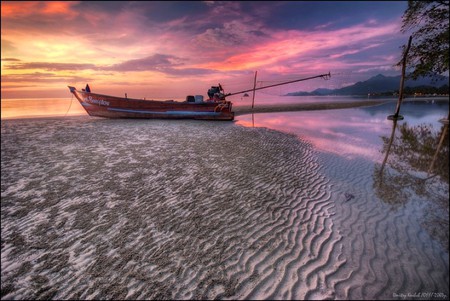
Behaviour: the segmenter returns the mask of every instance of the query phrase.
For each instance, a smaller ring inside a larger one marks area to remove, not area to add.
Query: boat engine
[[[223,90],[220,84],[218,85],[220,86],[213,86],[209,89],[207,93],[210,100],[218,101],[221,100],[225,100],[225,96],[223,92]]]

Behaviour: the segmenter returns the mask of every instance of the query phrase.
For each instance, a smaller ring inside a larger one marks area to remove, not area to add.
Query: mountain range
[[[337,89],[330,89],[320,88],[310,92],[305,92],[301,91],[288,93],[286,96],[309,96],[342,95],[363,95],[384,93],[391,92],[398,92],[400,85],[401,76],[386,76],[379,74],[373,77],[372,77],[365,81],[358,82],[349,86]],[[437,80],[433,80],[430,78],[420,78],[417,80],[405,80],[404,88],[415,88],[413,87],[425,86],[438,88],[449,84],[449,78],[442,76]]]

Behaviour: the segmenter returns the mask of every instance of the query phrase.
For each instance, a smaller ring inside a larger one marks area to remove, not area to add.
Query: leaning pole
[[[399,115],[400,107],[403,99],[404,79],[405,81],[406,65],[407,55],[411,46],[412,36],[410,36],[409,39],[407,47],[403,55],[402,64],[402,72],[400,84],[399,97],[395,111],[394,115],[389,115],[387,118],[391,120],[403,119],[403,116]]]

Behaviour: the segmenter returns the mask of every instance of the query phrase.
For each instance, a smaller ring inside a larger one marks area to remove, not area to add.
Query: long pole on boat
[[[257,71],[255,71],[254,83],[253,90],[252,105],[252,109],[254,108],[254,104],[255,94],[256,85]]]
[[[303,81],[321,77],[321,78],[328,79],[331,77],[330,71],[328,74],[323,74],[306,78],[299,79],[281,83],[261,87],[257,88],[250,89],[238,92],[233,93],[229,93],[224,96],[227,96],[235,95],[247,92],[259,90],[277,86],[293,83]]]

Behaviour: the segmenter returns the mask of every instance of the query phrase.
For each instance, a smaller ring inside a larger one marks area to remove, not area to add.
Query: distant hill
[[[320,88],[310,92],[299,91],[286,94],[286,96],[312,96],[335,95],[359,95],[378,94],[390,92],[394,93],[399,90],[401,75],[390,77],[379,74],[365,81],[359,82],[349,86],[338,89],[328,89]],[[422,86],[428,86],[438,88],[444,85],[448,85],[449,81],[449,77],[443,77],[437,81],[432,81],[431,78],[421,78],[417,80],[405,80],[405,90],[408,86],[410,88]]]

